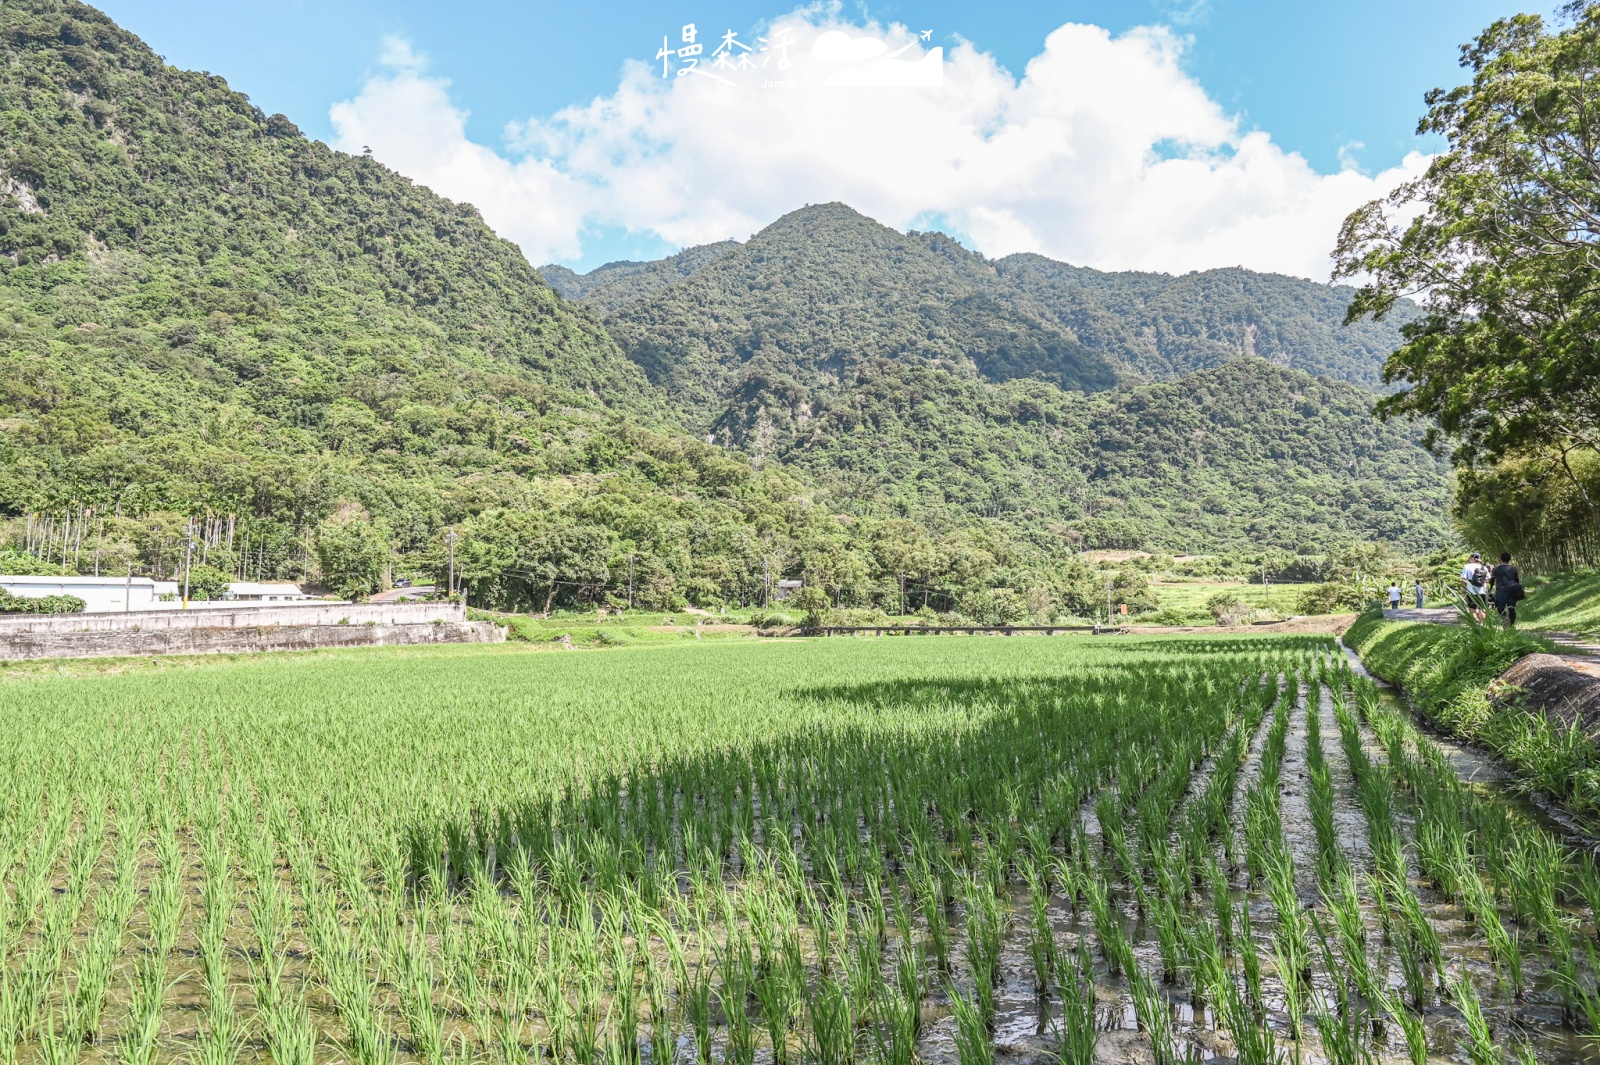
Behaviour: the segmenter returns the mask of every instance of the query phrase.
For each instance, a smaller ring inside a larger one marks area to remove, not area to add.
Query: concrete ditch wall
[[[0,632],[0,660],[243,653],[376,646],[504,642],[507,630],[488,622],[442,621],[435,623],[384,624],[380,623],[346,624],[147,628],[116,631]]]
[[[0,615],[0,645],[12,635],[212,629],[327,626],[398,625],[466,622],[465,607],[458,601],[362,604],[332,603],[256,605],[183,611],[173,610],[69,614]]]

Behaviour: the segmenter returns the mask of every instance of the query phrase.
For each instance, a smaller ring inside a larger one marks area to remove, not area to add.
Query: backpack
[[[1480,563],[1473,568],[1471,584],[1475,588],[1481,588],[1489,578],[1490,572],[1487,566]]]

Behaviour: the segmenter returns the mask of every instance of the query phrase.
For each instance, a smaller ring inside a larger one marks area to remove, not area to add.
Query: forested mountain
[[[1176,276],[1136,272],[1110,273],[1067,265],[1034,254],[1015,255],[990,262],[939,233],[898,233],[838,203],[792,211],[741,245],[729,242],[693,248],[657,263],[612,263],[583,276],[556,265],[541,269],[563,294],[603,313],[614,337],[678,405],[710,425],[727,416],[723,405],[768,380],[780,380],[820,399],[858,364],[878,358],[914,359],[991,381],[1033,378],[1095,392],[1123,383],[1167,380],[1244,355],[1375,389],[1383,358],[1399,344],[1399,327],[1417,312],[1408,304],[1382,323],[1341,324],[1353,289],[1234,268]],[[618,278],[647,278],[648,282],[625,287]]]
[[[1061,263],[1026,253],[998,259],[993,265],[1006,288],[1025,294],[1050,320],[1130,373],[1149,380],[1166,380],[1243,355],[1256,355],[1273,363],[1377,389],[1384,358],[1400,344],[1400,326],[1418,316],[1418,308],[1406,301],[1384,322],[1342,323],[1354,289],[1236,268],[1217,269],[1177,276],[1137,272],[1110,273]]]
[[[540,268],[540,272],[549,284],[568,299],[581,302],[603,315],[649,297],[669,286],[687,278],[738,246],[733,240],[689,248],[665,259],[653,261],[614,261],[581,275],[563,266],[552,264]]]
[[[1257,358],[1240,358],[1179,380],[1086,395],[1027,380],[991,385],[925,367],[882,360],[861,370],[849,387],[822,405],[778,457],[805,470],[835,494],[877,512],[909,514],[936,526],[975,513],[1026,528],[1053,528],[1079,546],[1162,548],[1177,552],[1198,541],[1216,549],[1274,548],[1315,553],[1331,544],[1377,538],[1423,552],[1449,539],[1444,465],[1422,448],[1415,428],[1379,423],[1370,416],[1371,395],[1347,384],[1273,366]]]
[[[189,518],[204,526],[203,554],[233,571],[287,576],[314,572],[318,524],[360,512],[405,559],[438,550],[442,526],[500,506],[550,513],[602,497],[685,572],[695,564],[685,529],[745,525],[742,509],[768,497],[739,460],[672,431],[659,395],[592,317],[554,294],[514,246],[494,236],[471,206],[453,204],[378,164],[303,138],[285,116],[266,116],[215,76],[175,70],[95,9],[63,0],[9,0],[0,7],[0,515],[12,520],[7,539],[71,565],[170,572]],[[805,490],[779,476],[771,493],[781,500]]]
[[[1095,274],[1021,256],[991,264],[939,234],[899,234],[836,204],[796,211],[749,241],[692,249],[661,263],[616,263],[584,276],[550,270],[551,281],[594,309],[564,300],[467,205],[453,204],[380,165],[305,139],[285,116],[266,116],[215,76],[175,70],[96,10],[68,0],[8,0],[0,6],[0,566],[31,556],[38,565],[170,575],[192,526],[199,559],[225,575],[321,578],[350,595],[372,588],[392,564],[409,573],[441,571],[448,529],[474,602],[511,606],[619,600],[632,573],[636,604],[754,602],[763,578],[806,575],[846,603],[879,600],[909,556],[946,605],[990,587],[1071,590],[1077,547],[1316,549],[1377,537],[1425,547],[1448,535],[1429,509],[1443,498],[1443,472],[1407,432],[1377,427],[1359,390],[1251,359],[1229,331],[1252,326],[1256,353],[1326,369],[1371,360],[1385,334],[1352,340],[1326,327],[1341,297],[1322,287],[1230,270],[1183,278]]]

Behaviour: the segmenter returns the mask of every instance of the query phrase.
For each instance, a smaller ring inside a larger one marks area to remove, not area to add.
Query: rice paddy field
[[[696,1065],[989,1065],[998,1058],[1042,1062],[1471,1062],[1588,1060],[1600,1022],[1595,950],[1600,871],[1579,848],[1509,797],[1462,783],[1454,763],[1324,637],[1237,637],[734,641],[551,656],[492,646],[387,650],[15,678],[0,685],[0,1063],[152,1063]]]

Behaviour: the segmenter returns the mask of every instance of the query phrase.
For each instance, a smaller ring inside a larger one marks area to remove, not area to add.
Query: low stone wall
[[[34,634],[252,628],[276,626],[405,625],[466,622],[465,607],[458,601],[363,604],[339,603],[284,604],[195,609],[72,614],[0,615],[0,643],[15,634]]]
[[[435,623],[389,624],[344,624],[126,629],[122,631],[0,632],[0,660],[51,658],[121,657],[154,655],[243,653],[373,646],[504,642],[506,630],[489,622],[448,621]]]

